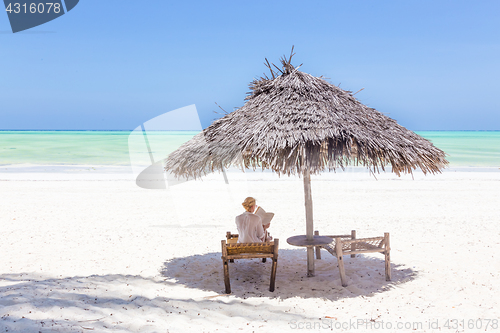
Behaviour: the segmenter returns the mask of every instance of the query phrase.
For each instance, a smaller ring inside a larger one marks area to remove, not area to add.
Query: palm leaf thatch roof
[[[319,77],[302,72],[290,64],[293,53],[287,58],[281,58],[282,68],[266,63],[271,72],[271,77],[264,76],[250,83],[250,91],[245,105],[217,120],[166,158],[165,169],[179,176],[194,178],[235,164],[245,168],[268,168],[280,174],[302,174],[307,169],[311,173],[342,168],[349,164],[365,166],[377,172],[389,164],[398,176],[402,173],[410,173],[418,167],[425,173],[437,173],[447,165],[444,152],[422,137],[400,125],[394,120],[358,101],[351,92],[343,90]]]

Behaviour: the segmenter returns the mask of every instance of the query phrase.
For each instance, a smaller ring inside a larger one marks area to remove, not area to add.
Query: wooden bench
[[[386,281],[391,281],[390,252],[390,244],[389,233],[384,233],[384,236],[380,237],[362,238],[356,240],[356,231],[352,230],[350,235],[323,235],[334,239],[334,241],[326,246],[316,247],[316,258],[321,259],[320,249],[323,248],[333,255],[337,257],[342,286],[347,286],[343,260],[343,255],[350,255],[354,258],[356,254],[373,253],[382,253],[385,257],[385,273]],[[315,231],[315,235],[319,235],[319,231]]]
[[[228,266],[229,262],[234,262],[234,259],[243,259],[262,258],[260,259],[272,258],[272,262],[270,284],[269,291],[273,292],[275,288],[275,283],[278,253],[279,242],[278,238],[271,242],[259,243],[237,243],[237,234],[236,237],[229,237],[227,243],[225,239],[221,241],[222,249],[222,256],[224,275],[225,290],[227,294],[231,293],[229,274],[229,268]],[[233,235],[229,231],[228,235]]]

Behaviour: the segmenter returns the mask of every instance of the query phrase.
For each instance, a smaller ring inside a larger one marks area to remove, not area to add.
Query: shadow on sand
[[[238,298],[188,297],[183,287],[160,278],[148,278],[140,276],[115,274],[103,275],[79,276],[63,278],[46,278],[32,273],[0,274],[0,332],[32,333],[41,332],[84,332],[88,331],[129,333],[134,332],[177,332],[185,330],[186,326],[229,329],[238,326],[255,329],[264,322],[264,318],[270,322],[274,321],[285,325],[292,320],[311,320],[315,318],[302,314],[285,313],[283,306],[272,304],[265,306],[259,306]]]
[[[286,299],[294,297],[311,298],[322,298],[334,301],[343,298],[362,296],[372,296],[414,279],[418,273],[413,269],[397,264],[391,263],[392,277],[391,281],[385,281],[384,260],[382,256],[357,255],[355,259],[344,255],[344,262],[348,283],[348,287],[342,288],[336,258],[327,252],[322,250],[322,260],[315,259],[315,277],[306,277],[306,251],[302,249],[280,249],[277,268],[276,287],[275,292],[268,292],[271,269],[271,262],[262,263],[259,259],[236,260],[229,264],[229,271],[232,295],[243,298],[254,297],[266,297]],[[171,259],[165,263],[161,273],[169,281],[181,284],[187,287],[224,294],[224,288],[221,253],[217,252]]]
[[[220,252],[176,258],[167,261],[160,270],[161,275],[149,277],[115,274],[65,277],[53,278],[34,273],[0,274],[0,332],[80,332],[91,330],[110,332],[164,331],[166,327],[174,331],[183,329],[187,323],[200,327],[219,327],[221,323],[246,328],[257,329],[262,325],[286,325],[293,321],[314,320],[318,318],[298,312],[290,312],[290,306],[281,305],[279,301],[296,297],[306,299],[320,299],[334,301],[344,298],[375,295],[417,277],[417,271],[392,263],[392,282],[385,281],[383,258],[360,256],[355,258],[345,257],[346,273],[349,285],[344,289],[341,285],[335,258],[324,251],[322,260],[316,260],[316,276],[309,278],[305,276],[306,266],[305,251],[301,249],[293,250],[280,250],[275,292],[268,292],[271,262],[262,263],[259,259],[238,260],[230,264],[231,287],[233,292],[230,297],[225,296]],[[216,294],[210,295],[198,292],[186,293],[185,287]],[[263,297],[271,299],[263,304],[259,299],[254,297]]]

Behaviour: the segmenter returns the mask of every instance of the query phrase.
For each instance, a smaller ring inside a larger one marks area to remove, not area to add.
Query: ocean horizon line
[[[79,129],[75,130],[75,129],[71,130],[61,129],[42,129],[44,130],[36,129],[18,129],[14,130],[8,129],[0,129],[0,132],[55,132],[82,132],[86,131],[93,132],[133,132],[134,130],[135,129],[129,130],[109,130],[101,129],[97,130],[93,129]],[[200,130],[147,130],[148,132],[163,131],[174,131],[197,132]]]
[[[131,132],[136,129],[0,129],[0,132],[21,132],[25,131],[36,132],[81,132],[85,131],[94,132]],[[496,130],[479,130],[472,129],[468,130],[410,130],[416,132],[499,132],[500,129]],[[147,130],[148,132],[163,131],[177,131],[194,132],[198,132],[201,130],[186,130],[176,129],[174,130]]]

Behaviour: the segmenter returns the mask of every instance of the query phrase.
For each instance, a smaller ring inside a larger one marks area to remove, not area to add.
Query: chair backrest
[[[221,241],[222,247],[222,257],[228,259],[260,258],[277,258],[278,255],[279,239],[275,239],[274,241],[261,243],[234,243],[230,244],[226,243],[226,239]]]
[[[227,244],[227,251],[228,255],[234,255],[246,253],[252,254],[250,253],[273,254],[274,252],[274,242],[268,242],[264,243],[243,243],[231,244]]]

